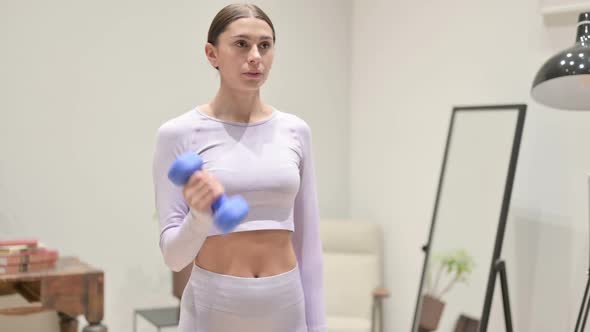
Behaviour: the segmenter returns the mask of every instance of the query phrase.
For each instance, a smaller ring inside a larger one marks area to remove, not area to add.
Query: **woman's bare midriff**
[[[258,230],[254,231],[245,231],[213,236],[207,238],[200,249],[194,262],[199,267],[206,270],[221,274],[234,276],[255,278],[271,276],[292,270],[296,265],[296,259],[291,240],[292,232],[288,230]]]

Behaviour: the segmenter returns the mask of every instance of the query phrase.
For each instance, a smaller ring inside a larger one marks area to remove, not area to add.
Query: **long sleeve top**
[[[183,198],[182,188],[174,185],[167,177],[168,169],[176,158],[182,154],[190,151],[198,153],[203,160],[203,167],[221,182],[228,196],[238,194],[245,198],[250,208],[248,215],[232,232],[268,229],[285,229],[293,232],[292,243],[298,262],[305,302],[308,332],[326,332],[323,280],[322,246],[319,231],[319,214],[312,146],[311,130],[305,121],[295,115],[274,109],[270,116],[258,122],[248,123],[229,122],[212,117],[196,108],[167,121],[158,128],[153,163],[153,177],[155,192],[155,201],[160,227],[160,247],[166,264],[174,271],[179,271],[193,261],[207,236],[223,234],[216,226],[210,213],[203,213],[191,209]]]

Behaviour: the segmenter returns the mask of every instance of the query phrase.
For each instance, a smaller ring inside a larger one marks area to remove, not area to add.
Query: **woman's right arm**
[[[169,168],[177,157],[188,150],[187,145],[179,131],[173,126],[165,124],[157,130],[155,149],[152,168],[155,193],[155,201],[160,227],[160,239],[159,244],[166,265],[174,271],[180,271],[193,261],[206,238],[213,224],[211,213],[207,213],[190,208],[183,196],[183,188],[175,185],[167,178]]]

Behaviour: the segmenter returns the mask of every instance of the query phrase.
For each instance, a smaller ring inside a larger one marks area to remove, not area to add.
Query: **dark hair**
[[[214,45],[217,44],[219,35],[224,32],[228,25],[234,21],[243,18],[253,17],[264,21],[271,27],[273,34],[273,42],[277,41],[276,40],[274,27],[269,17],[257,6],[253,4],[237,3],[228,5],[219,11],[212,21],[208,34],[208,42]]]

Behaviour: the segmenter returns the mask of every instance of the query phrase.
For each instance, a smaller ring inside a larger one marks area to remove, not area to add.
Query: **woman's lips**
[[[254,72],[249,72],[244,74],[246,77],[254,79],[258,79],[262,77],[262,73]]]

